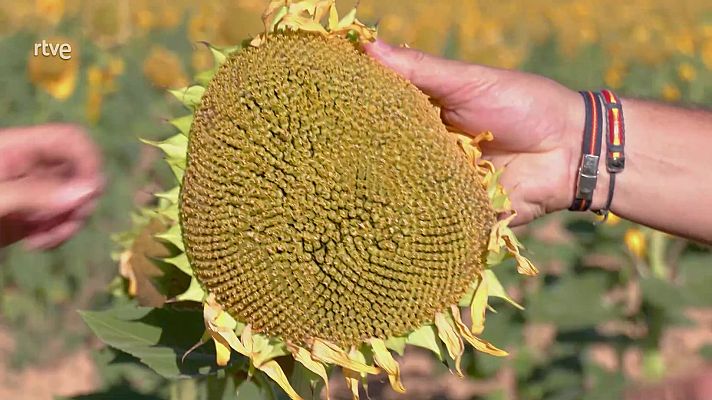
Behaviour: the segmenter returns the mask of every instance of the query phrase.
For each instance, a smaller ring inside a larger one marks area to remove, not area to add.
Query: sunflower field
[[[108,184],[97,211],[85,228],[70,241],[52,252],[31,253],[14,246],[0,252],[0,398],[37,399],[136,399],[205,400],[288,399],[289,395],[241,356],[227,354],[232,369],[215,368],[216,350],[209,346],[195,348],[205,330],[203,310],[181,303],[159,309],[173,288],[158,287],[152,279],[167,270],[156,258],[179,257],[154,239],[155,232],[170,242],[162,221],[136,211],[146,207],[161,208],[176,180],[161,151],[150,145],[173,136],[186,109],[169,91],[194,84],[201,72],[213,68],[215,49],[233,46],[263,31],[262,16],[267,0],[35,0],[23,2],[0,0],[0,127],[71,121],[85,126],[102,149]],[[451,372],[445,356],[442,362],[424,351],[408,349],[400,359],[400,376],[408,394],[397,394],[387,376],[370,376],[366,382],[372,399],[531,400],[712,398],[712,249],[614,217],[597,225],[594,216],[559,213],[514,230],[540,273],[536,278],[518,276],[513,259],[497,270],[498,283],[522,309],[494,299],[482,339],[507,350],[508,357],[495,357],[466,348],[460,362],[464,379]],[[379,38],[453,59],[546,75],[576,90],[609,87],[622,95],[712,110],[712,3],[705,0],[632,0],[628,1],[538,0],[489,1],[479,0],[408,1],[346,0],[337,2],[343,15],[358,5],[359,20],[378,27]],[[71,59],[33,56],[33,47],[42,41],[71,44]],[[352,399],[352,393],[339,371],[328,379],[332,399]],[[190,277],[175,274],[169,283],[181,287],[182,300],[193,300]],[[126,263],[126,252],[139,256]]]

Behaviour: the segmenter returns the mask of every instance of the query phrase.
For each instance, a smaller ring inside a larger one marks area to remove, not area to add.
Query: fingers
[[[79,231],[83,224],[78,220],[70,220],[50,230],[38,233],[27,238],[25,242],[25,247],[29,250],[47,250],[55,248],[70,238]]]
[[[364,51],[383,64],[392,69],[407,79],[429,96],[439,101],[441,105],[448,106],[452,103],[463,101],[455,95],[465,86],[469,88],[483,84],[489,79],[493,77],[492,69],[484,67],[436,57],[413,49],[394,47],[380,40],[373,43],[364,44]]]
[[[101,174],[100,170],[101,162],[100,152],[83,129],[75,125],[63,124],[49,124],[37,126],[5,129],[0,132],[0,180],[11,179],[32,172],[33,168],[40,165],[64,165],[73,179],[98,180]]]
[[[9,216],[11,217],[0,217],[0,248],[13,244],[32,234],[34,228],[24,220]]]
[[[92,199],[72,211],[45,219],[40,220],[12,217],[0,218],[0,247],[6,246],[24,239],[24,247],[29,250],[47,250],[58,246],[75,234],[85,223],[96,207],[98,199]]]
[[[74,125],[64,124],[50,124],[38,126],[6,129],[0,130],[0,221],[4,225],[0,231],[0,246],[26,238],[28,247],[45,249],[57,246],[78,230],[95,206],[95,200],[103,190],[104,180],[101,171],[101,161],[100,152],[82,128]]]
[[[81,181],[69,184],[56,180],[23,179],[7,182],[0,182],[0,218],[8,215],[19,214],[37,220],[49,219],[57,215],[75,210],[98,196],[102,187],[102,182],[92,181]]]

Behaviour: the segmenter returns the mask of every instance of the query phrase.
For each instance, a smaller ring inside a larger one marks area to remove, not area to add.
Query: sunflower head
[[[358,398],[358,383],[365,374],[387,374],[395,391],[405,392],[394,352],[401,354],[406,344],[427,348],[459,373],[465,342],[484,352],[501,357],[507,353],[479,337],[483,330],[488,295],[508,299],[491,268],[509,256],[516,259],[520,273],[534,275],[537,269],[518,252],[521,246],[507,226],[514,214],[493,166],[480,158],[479,142],[493,138],[486,132],[473,139],[450,132],[439,119],[439,111],[416,87],[361,53],[359,43],[375,39],[376,31],[357,20],[355,10],[340,18],[333,0],[271,1],[263,17],[265,32],[232,49],[212,49],[217,67],[198,76],[200,84],[172,92],[195,112],[172,122],[182,132],[156,145],[162,148],[181,185],[160,196],[165,200],[157,212],[170,227],[158,237],[173,243],[180,252],[168,259],[192,277],[191,286],[178,299],[204,303],[205,339],[214,341],[218,364],[227,365],[232,351],[249,358],[251,369],[266,373],[294,399],[302,397],[291,385],[276,358],[285,356],[327,381],[327,367],[340,365],[354,396]],[[463,324],[461,306],[470,312],[472,325]]]

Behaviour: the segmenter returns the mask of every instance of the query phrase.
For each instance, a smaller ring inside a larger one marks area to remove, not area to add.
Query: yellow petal
[[[531,276],[535,276],[538,274],[538,270],[533,264],[530,260],[520,254],[519,246],[517,246],[516,239],[511,235],[503,236],[509,253],[515,257],[517,264],[517,271],[521,274]]]
[[[289,382],[283,370],[276,361],[273,360],[256,367],[262,371],[266,374],[274,381],[289,395],[290,399],[295,400],[303,400],[301,396],[299,396]]]
[[[321,21],[330,11],[331,6],[335,4],[335,0],[310,0],[314,5],[313,21]]]
[[[345,351],[333,344],[319,339],[315,339],[313,344],[311,353],[313,358],[327,364],[335,364],[353,371],[366,373],[375,375],[381,372],[377,367],[367,365],[363,363],[352,360]]]
[[[271,0],[268,4],[264,12],[263,13],[263,19],[265,15],[266,16],[273,15],[277,10],[283,8],[281,7],[286,7],[289,2],[288,0],[287,1],[283,0]]]
[[[355,33],[358,38],[360,42],[369,42],[375,40],[377,36],[377,32],[375,29],[368,27],[356,19],[353,24],[348,26],[336,29],[331,31],[332,34],[347,34]]]
[[[215,342],[221,342],[246,356],[250,356],[247,350],[239,341],[235,332],[237,322],[228,315],[216,301],[214,295],[210,294],[204,306],[204,317],[206,329]]]
[[[366,353],[358,348],[352,347],[348,354],[348,356],[352,361],[366,365],[373,365],[373,359],[372,355],[367,359]],[[367,379],[367,372],[362,372],[360,373],[362,380],[362,384],[366,385]],[[369,349],[365,349],[366,351],[371,350]]]
[[[498,170],[491,174],[488,174],[486,181],[488,196],[491,200],[492,205],[495,211],[499,213],[511,211],[511,202],[503,186],[499,182],[501,176],[504,171],[503,167],[502,169]]]
[[[256,335],[252,333],[252,328],[249,324],[243,330],[240,338],[243,345],[248,354],[247,355],[256,365],[260,364],[260,360],[256,359],[258,354],[266,350],[268,345],[268,340],[260,335]]]
[[[373,350],[374,359],[375,363],[383,369],[388,375],[391,386],[397,393],[406,393],[400,377],[400,371],[399,366],[387,348],[383,340],[379,339],[371,339],[370,343]]]
[[[327,372],[325,366],[319,362],[316,361],[311,358],[311,354],[306,349],[299,347],[292,347],[290,349],[296,361],[301,364],[309,370],[319,376],[324,380],[326,389],[326,396],[327,400],[331,399],[330,398],[329,380]]]
[[[254,365],[258,367],[263,364],[278,357],[284,356],[290,354],[285,344],[281,341],[275,339],[271,339],[264,335],[260,334],[253,334],[250,327],[248,325],[243,331],[243,344],[249,353],[249,357]],[[244,334],[248,331],[248,335]]]
[[[121,253],[119,263],[120,275],[128,280],[128,294],[131,296],[135,296],[137,293],[137,280],[134,269],[131,265],[130,261],[132,257],[132,253],[129,249]]]
[[[479,148],[480,147],[480,143],[486,141],[493,141],[494,139],[494,135],[489,131],[485,131],[487,132],[482,132],[475,136],[472,140],[472,145],[477,147]]]
[[[523,247],[512,231],[508,226],[511,221],[516,217],[516,213],[512,213],[510,216],[502,220],[498,221],[492,229],[489,240],[488,250],[495,253],[499,253],[503,247],[516,259],[518,272],[525,275],[534,276],[538,274],[537,268],[525,257],[520,254],[520,247]]]
[[[328,26],[330,31],[335,31],[338,27],[339,18],[337,9],[335,4],[330,5],[329,13],[329,17]]]
[[[456,371],[459,376],[463,376],[460,365],[462,356],[464,352],[464,347],[462,339],[450,322],[447,319],[443,313],[437,313],[435,319],[435,324],[438,330],[438,335],[446,347],[451,358],[455,361]]]
[[[289,14],[289,10],[286,6],[277,10],[269,26],[269,32],[275,31],[275,27],[279,28],[279,23],[281,23]]]
[[[473,335],[462,321],[459,308],[453,305],[451,308],[451,314],[452,316],[458,331],[470,344],[476,349],[482,352],[496,356],[508,356],[507,352],[498,348],[487,341]]]
[[[292,3],[288,8],[288,13],[297,15],[306,12],[309,16],[313,16],[315,13],[315,2],[307,1],[300,1],[302,2]]]
[[[287,14],[281,19],[277,25],[277,29],[281,30],[285,28],[291,28],[296,31],[297,30],[312,32],[316,32],[321,34],[326,35],[327,33],[326,29],[318,22],[314,21],[310,18],[307,18],[292,14]]]
[[[229,363],[231,351],[228,343],[220,336],[214,337],[214,341],[216,352],[217,357],[216,362],[218,366],[225,366]]]
[[[471,332],[476,335],[480,335],[484,331],[485,315],[487,306],[488,292],[488,283],[487,276],[483,274],[480,277],[479,282],[475,291],[472,302],[470,305],[470,309],[472,322],[472,327]]]
[[[349,27],[354,24],[354,23],[356,19],[357,8],[353,8],[349,13],[340,20],[337,26],[337,30],[342,29]]]
[[[463,151],[467,156],[470,161],[471,161],[474,166],[480,158],[482,154],[481,150],[477,146],[473,144],[474,141],[468,136],[462,134],[458,134],[458,143]]]
[[[502,237],[504,234],[504,230],[512,221],[516,216],[515,212],[507,218],[497,221],[490,232],[490,236],[488,246],[488,251],[499,253],[502,247],[505,247],[505,243]]]
[[[250,46],[255,48],[260,47],[266,40],[266,36],[263,34],[259,34],[261,35],[257,35],[250,43]]]
[[[260,340],[254,340],[254,336],[256,336],[252,334],[252,328],[249,324],[243,330],[240,339],[243,345],[249,354],[253,354],[261,351],[264,346],[264,342]]]
[[[343,368],[343,373],[346,383],[352,395],[352,400],[360,400],[359,391],[359,381],[361,377],[359,373],[349,369]]]
[[[496,169],[492,163],[486,160],[479,160],[477,164],[478,168],[478,171],[483,178],[483,182],[486,187],[495,175]]]
[[[262,16],[262,20],[265,28],[265,32],[270,32],[274,30],[275,25],[288,11],[287,2],[283,0],[272,0],[268,5],[265,11]]]

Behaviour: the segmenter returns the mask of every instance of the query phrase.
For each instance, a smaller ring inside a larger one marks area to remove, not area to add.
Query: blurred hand
[[[444,123],[472,135],[491,130],[495,137],[493,142],[483,144],[484,156],[499,168],[505,167],[501,182],[507,190],[518,214],[514,222],[515,225],[526,223],[547,213],[568,208],[572,201],[581,145],[584,116],[583,100],[579,94],[551,80],[539,76],[469,64],[437,58],[412,49],[393,47],[380,41],[364,46],[367,53],[406,78],[434,100],[441,108]]]
[[[100,155],[98,149],[80,127],[63,124],[46,125],[18,128],[0,129],[0,248],[23,239],[27,249],[49,249],[57,246],[69,238],[80,229],[95,207],[97,199],[103,188],[103,178],[100,171]]]

